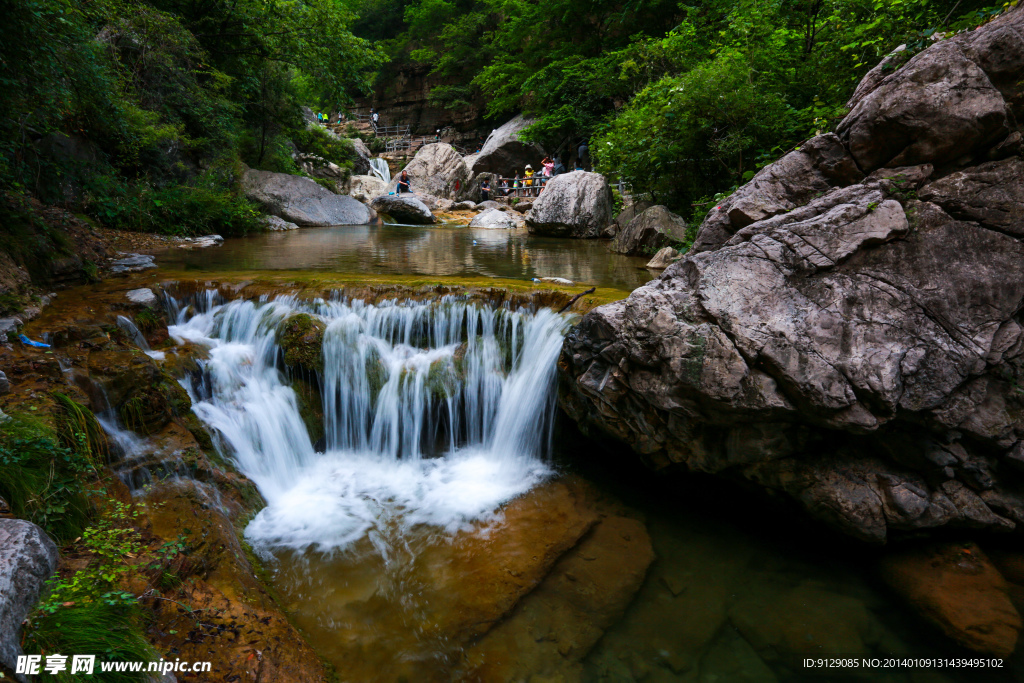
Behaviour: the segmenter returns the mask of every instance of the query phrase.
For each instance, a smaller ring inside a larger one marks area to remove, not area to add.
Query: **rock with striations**
[[[758,172],[751,181],[710,210],[698,231],[693,248],[696,252],[717,248],[726,242],[735,231],[752,223],[796,208],[836,186],[843,186],[860,181],[863,177],[852,157],[834,134],[826,134],[812,139],[796,150]]]
[[[430,224],[435,223],[436,219],[427,206],[417,198],[405,193],[404,195],[385,195],[375,198],[371,205],[376,212],[389,216],[398,223],[417,224]]]
[[[476,216],[470,223],[468,227],[475,228],[506,229],[516,229],[518,225],[512,214],[495,208],[489,208]]]
[[[512,177],[516,170],[522,171],[528,163],[538,167],[545,154],[544,148],[535,143],[524,142],[518,139],[519,133],[535,121],[520,114],[491,132],[478,153],[466,157],[466,164],[471,178],[481,173],[491,173],[501,177]]]
[[[614,250],[619,253],[627,255],[651,255],[672,243],[685,241],[688,226],[682,218],[672,213],[661,204],[649,208],[633,218],[616,236]]]
[[[376,217],[372,210],[350,196],[334,194],[308,178],[294,175],[247,169],[241,179],[247,198],[261,205],[266,212],[303,227],[365,224],[374,221]]]
[[[54,543],[41,528],[27,521],[18,519],[0,519],[0,663],[12,671],[16,670],[17,657],[22,654],[19,633],[22,622],[36,604],[46,581],[56,568],[59,553]],[[24,676],[16,675],[17,680],[26,681]]]
[[[864,96],[842,127],[847,137],[828,140],[828,154],[792,153],[765,169],[721,206],[727,227],[624,300],[593,309],[567,336],[560,361],[560,403],[586,432],[619,440],[652,468],[671,466],[737,478],[792,498],[812,516],[865,541],[882,542],[891,536],[952,527],[1005,531],[1024,526],[1024,405],[1016,388],[1024,381],[1024,243],[1019,240],[1019,166],[1015,160],[983,161],[1002,140],[986,134],[989,106],[974,108],[976,122],[953,103],[981,94],[986,103],[993,92],[982,85],[967,92],[952,75],[972,72],[946,40],[918,55]],[[907,69],[916,80],[905,101],[907,120],[962,122],[941,128],[950,139],[931,142],[913,135],[893,146],[893,157],[921,161],[917,166],[879,169],[855,183],[841,177],[850,166],[841,143],[884,145],[893,110],[867,104],[886,96],[888,79],[902,79]],[[976,43],[1024,16],[1020,7],[971,34]],[[875,130],[880,138],[858,142],[853,130]]]
[[[1017,236],[1024,236],[1024,161],[1019,156],[1005,160],[991,162],[951,174],[922,188],[918,194],[921,199],[938,204],[949,214],[961,220],[977,222],[987,227]]]
[[[530,234],[549,236],[581,238],[598,238],[612,220],[612,194],[606,179],[601,174],[580,171],[557,175],[549,181],[525,217]]]
[[[432,143],[424,146],[419,150],[413,159],[403,170],[408,173],[413,192],[433,195],[440,198],[455,199],[458,192],[469,178],[468,170],[460,154],[448,143]],[[389,184],[389,191],[397,191],[397,185],[402,173],[398,173]]]

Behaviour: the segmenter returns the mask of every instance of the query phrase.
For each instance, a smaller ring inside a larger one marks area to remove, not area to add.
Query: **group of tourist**
[[[532,165],[527,164],[521,176],[517,169],[513,178],[499,178],[500,185],[497,190],[501,196],[530,197],[536,197],[542,193],[547,182],[552,178],[567,172],[559,157],[552,158],[546,156],[541,162],[539,171],[535,170]],[[583,170],[578,160],[574,170]]]

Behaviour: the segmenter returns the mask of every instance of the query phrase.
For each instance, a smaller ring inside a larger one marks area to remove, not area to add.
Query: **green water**
[[[457,226],[396,226],[379,224],[302,229],[228,240],[220,247],[195,250],[173,249],[158,258],[160,264],[194,271],[243,270],[305,270],[330,272],[436,276],[475,276],[518,279],[557,277],[584,284],[630,290],[643,284],[658,274],[645,268],[648,258],[628,257],[612,252],[609,240],[579,240],[533,237],[522,231],[480,229]]]

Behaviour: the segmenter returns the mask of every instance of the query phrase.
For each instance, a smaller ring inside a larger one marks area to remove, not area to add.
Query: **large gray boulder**
[[[470,176],[474,177],[481,173],[490,173],[503,177],[512,177],[516,170],[522,171],[528,163],[538,167],[545,154],[544,148],[537,144],[520,141],[517,137],[521,131],[533,123],[535,119],[529,119],[520,114],[491,132],[478,153],[466,157],[466,163]]]
[[[1007,105],[1001,94],[981,68],[965,55],[961,45],[954,41],[942,41],[914,57],[897,71],[884,79],[868,94],[862,98],[838,126],[837,133],[861,169],[867,172],[886,166],[895,167],[929,163],[940,165],[969,160],[978,150],[991,145],[1007,135]]]
[[[546,185],[525,217],[530,234],[562,237],[589,238],[598,238],[611,222],[612,214],[612,194],[606,179],[600,174],[581,171],[576,171],[554,177]]]
[[[469,172],[460,154],[448,143],[433,143],[424,146],[419,150],[413,159],[403,170],[408,173],[411,183],[411,187],[414,192],[428,194],[442,198],[455,199],[457,193],[469,178]],[[389,191],[396,191],[401,172],[394,177],[389,185]]]
[[[18,656],[22,653],[19,634],[22,621],[34,607],[39,598],[46,581],[55,571],[58,558],[58,551],[54,543],[41,528],[25,520],[0,518],[0,663],[11,670],[15,670]],[[18,680],[26,681],[25,676],[17,676]]]
[[[370,206],[379,213],[389,216],[398,223],[417,224],[431,224],[436,222],[437,220],[426,205],[416,197],[406,194],[402,195],[385,195],[375,198]]]
[[[510,230],[515,229],[519,226],[519,222],[515,219],[519,215],[493,208],[489,208],[476,216],[469,224],[470,228],[508,229]]]
[[[309,178],[287,174],[247,169],[242,177],[242,184],[247,197],[261,205],[265,211],[302,227],[365,224],[376,220],[376,215],[365,205],[349,196],[334,194]]]
[[[388,193],[388,185],[384,181],[377,177],[372,175],[354,175],[350,177],[348,187],[348,195],[360,201],[368,204],[377,197]]]
[[[647,209],[632,219],[618,234],[615,240],[614,249],[618,253],[635,256],[640,255],[651,255],[674,242],[679,243],[685,241],[688,226],[682,218],[672,213],[663,205],[657,205]]]
[[[785,157],[722,205],[739,216],[702,252],[690,252],[626,300],[594,308],[566,338],[560,363],[560,403],[587,433],[617,439],[652,468],[676,467],[742,479],[771,492],[788,495],[812,516],[864,541],[884,542],[889,536],[952,527],[1005,531],[1024,526],[1024,399],[1017,388],[1024,380],[1024,256],[1020,159],[981,163],[1000,143],[999,135],[986,136],[992,91],[977,80],[978,88],[964,90],[952,76],[972,73],[957,44],[946,41],[924,51],[865,95],[854,110],[861,130],[877,130],[879,141],[843,138],[865,153],[891,144],[892,157],[922,162],[912,167],[881,168],[853,184],[824,173],[820,159]],[[876,99],[894,97],[887,82],[910,69],[916,81],[907,86],[905,120],[937,121],[945,115],[950,140],[926,140],[924,130],[899,141],[885,133],[896,111]],[[981,97],[974,122],[960,104]],[[820,182],[820,196],[806,196],[812,182]],[[784,171],[802,168],[799,184]],[[965,158],[973,160],[958,171],[950,165]]]

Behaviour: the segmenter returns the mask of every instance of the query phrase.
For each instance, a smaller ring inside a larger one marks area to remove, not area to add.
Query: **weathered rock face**
[[[469,177],[469,172],[460,154],[448,143],[432,143],[422,147],[413,159],[403,170],[408,173],[413,191],[433,195],[441,198],[454,199]],[[389,186],[389,191],[397,191],[397,183],[402,174],[398,173],[392,180]]]
[[[413,224],[431,224],[437,221],[426,205],[420,199],[407,195],[385,195],[375,198],[371,204],[372,208],[379,213],[388,215],[396,221]]]
[[[377,197],[388,193],[387,183],[375,176],[367,175],[353,175],[349,181],[349,195],[357,200],[365,203],[369,203]]]
[[[663,270],[680,258],[681,253],[672,247],[664,247],[657,252],[646,265],[647,269]]]
[[[56,546],[41,528],[25,520],[11,519],[0,519],[0,663],[14,672],[17,658],[22,652],[19,635],[21,623],[35,605],[46,581],[56,568],[58,553]],[[28,680],[23,676],[18,676],[18,680]]]
[[[373,155],[361,138],[350,138],[355,150],[357,157],[354,163],[352,174],[354,175],[365,176],[371,173],[370,159]]]
[[[317,226],[364,224],[374,221],[376,217],[368,207],[349,196],[334,194],[307,177],[249,169],[242,175],[242,181],[247,197],[263,206],[264,210],[285,220],[303,227]]]
[[[269,215],[263,216],[263,221],[268,231],[272,231],[276,232],[297,229],[299,226],[294,223],[285,220],[277,216]]]
[[[582,238],[598,238],[611,221],[612,205],[611,190],[604,176],[594,173],[576,171],[554,177],[546,185],[543,191],[526,216],[526,221],[531,234],[551,236]]]
[[[673,242],[681,242],[686,239],[687,223],[680,217],[672,213],[665,206],[657,205],[647,209],[630,221],[617,235],[614,248],[619,253],[629,255],[651,255]]]
[[[976,121],[952,104],[963,88],[950,74],[973,73],[956,47],[941,43],[924,52],[863,97],[842,129],[858,161],[889,145],[864,167],[904,159],[926,162],[914,167],[878,170],[854,185],[847,181],[855,170],[837,137],[823,136],[765,169],[704,222],[704,252],[688,254],[626,300],[594,309],[567,338],[561,360],[561,404],[585,429],[618,437],[655,468],[676,463],[690,469],[739,477],[793,497],[812,515],[864,540],[882,541],[892,532],[954,526],[1010,531],[1024,522],[1024,402],[1014,388],[1024,374],[1024,270],[1024,245],[1020,241],[1020,161],[1015,158],[956,170],[948,165],[965,156],[977,159],[1000,140],[986,122],[995,105],[975,108]],[[899,139],[885,135],[894,111],[879,104],[908,68],[916,81],[908,89],[906,118],[947,117],[949,141],[925,139],[923,130]],[[973,32],[1000,30],[1024,13],[1014,8],[1004,20]],[[980,87],[965,93],[986,103],[1000,91]],[[854,130],[876,131],[861,142]],[[865,113],[876,103],[877,121]]]
[[[835,135],[828,134],[811,139],[800,148],[761,170],[753,179],[709,212],[699,230],[693,247],[693,251],[703,251],[716,248],[724,244],[735,231],[757,221],[786,212],[804,204],[835,186],[848,185],[863,178],[853,159]]]
[[[519,133],[535,121],[520,114],[491,132],[479,152],[466,158],[466,163],[472,177],[480,173],[491,173],[504,177],[512,177],[516,170],[522,171],[527,164],[537,165],[545,155],[544,148],[535,143],[522,142],[518,138]]]

